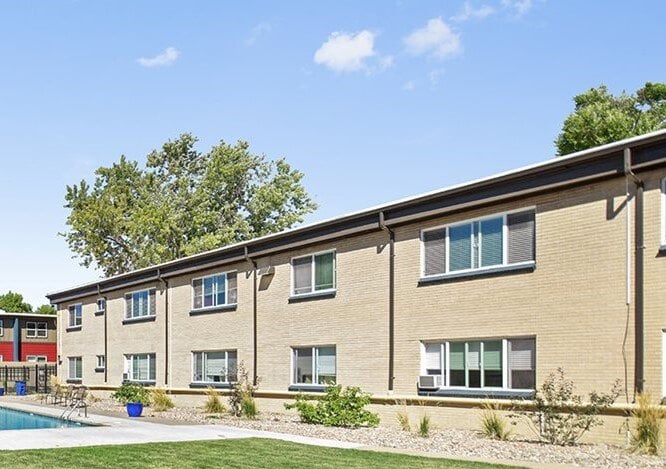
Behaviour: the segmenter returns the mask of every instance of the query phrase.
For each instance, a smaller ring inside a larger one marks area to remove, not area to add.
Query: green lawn
[[[299,468],[312,467],[323,468],[475,468],[507,468],[505,466],[441,459],[417,457],[391,453],[318,447],[291,443],[277,440],[257,439],[243,439],[169,443],[161,443],[119,446],[106,446],[13,451],[0,451],[0,460],[3,467],[50,468],[148,468]]]

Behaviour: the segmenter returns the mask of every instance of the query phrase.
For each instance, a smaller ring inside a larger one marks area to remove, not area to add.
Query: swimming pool
[[[58,418],[52,417],[0,407],[0,430],[42,429],[53,428],[59,428],[82,427],[87,425],[81,423],[62,420]]]

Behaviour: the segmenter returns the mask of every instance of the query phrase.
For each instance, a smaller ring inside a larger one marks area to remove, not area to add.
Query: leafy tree
[[[7,312],[32,312],[32,307],[30,304],[23,302],[24,298],[21,294],[10,291],[5,294],[0,296],[0,310]]]
[[[272,161],[250,152],[248,143],[241,141],[233,145],[221,142],[205,154],[194,149],[197,139],[189,134],[184,134],[174,141],[170,141],[148,155],[145,168],[123,156],[109,167],[100,167],[95,173],[95,183],[91,186],[84,180],[77,185],[67,187],[65,207],[71,209],[66,222],[70,230],[63,234],[70,248],[85,267],[96,263],[108,276],[163,262],[286,229],[303,220],[304,216],[317,208],[302,185],[303,173],[294,169],[283,159]]]
[[[35,313],[49,315],[55,315],[56,311],[54,307],[50,305],[46,304],[39,306],[35,311]]]
[[[562,129],[555,142],[559,156],[660,129],[666,126],[666,83],[653,83],[647,82],[644,87],[639,89],[635,94],[628,95],[624,92],[618,96],[611,94],[604,85],[589,90],[574,97],[575,109],[564,121]]]

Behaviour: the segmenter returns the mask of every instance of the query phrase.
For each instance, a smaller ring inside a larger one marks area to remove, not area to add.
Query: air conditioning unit
[[[129,381],[129,373],[123,373],[123,382],[125,382]]]
[[[425,375],[419,376],[418,385],[419,389],[437,389],[443,385],[442,375]]]
[[[266,276],[273,275],[275,272],[275,267],[271,265],[270,266],[266,266],[258,268],[257,273],[260,276]]]

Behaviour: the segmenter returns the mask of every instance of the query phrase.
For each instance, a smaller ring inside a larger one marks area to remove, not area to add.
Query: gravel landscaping
[[[200,408],[179,407],[165,412],[155,412],[149,408],[144,409],[144,416],[177,423],[216,424],[344,441],[354,442],[373,447],[435,454],[451,458],[465,457],[489,460],[524,461],[546,464],[558,464],[600,468],[625,468],[666,467],[666,457],[653,457],[632,454],[620,447],[599,444],[570,447],[560,447],[522,439],[504,442],[490,440],[473,431],[435,429],[427,439],[391,426],[353,429],[328,427],[301,423],[295,414],[261,412],[257,420],[240,419],[224,414],[208,415]],[[90,411],[118,415],[124,415],[124,408],[111,399],[104,399],[90,404]]]

